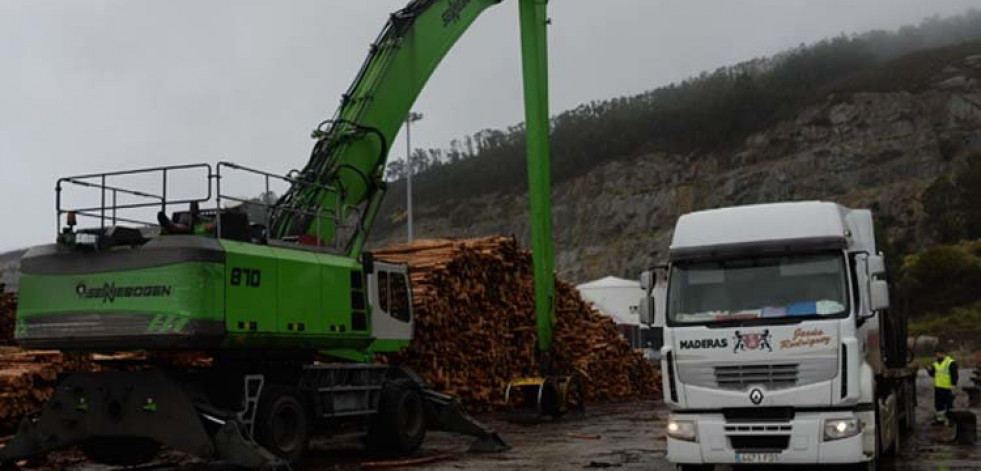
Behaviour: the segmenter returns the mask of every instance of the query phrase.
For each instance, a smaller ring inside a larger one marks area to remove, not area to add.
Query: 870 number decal
[[[257,269],[239,268],[233,268],[231,271],[231,275],[230,284],[233,286],[239,286],[244,285],[248,287],[258,288],[261,284],[261,270]]]

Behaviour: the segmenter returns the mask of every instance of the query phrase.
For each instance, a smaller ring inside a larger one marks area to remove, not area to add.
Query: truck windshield
[[[844,314],[847,309],[847,290],[843,255],[839,253],[741,258],[673,264],[669,295],[669,320],[676,324],[703,324],[797,317],[823,317]]]

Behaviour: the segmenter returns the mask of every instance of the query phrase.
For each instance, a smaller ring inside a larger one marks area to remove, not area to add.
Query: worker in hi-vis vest
[[[954,389],[958,382],[958,370],[956,362],[952,357],[948,356],[946,351],[942,347],[936,350],[935,362],[927,368],[928,374],[934,378],[934,383],[935,405],[936,415],[934,421],[935,424],[946,423],[948,418],[948,412],[953,408],[954,398]]]

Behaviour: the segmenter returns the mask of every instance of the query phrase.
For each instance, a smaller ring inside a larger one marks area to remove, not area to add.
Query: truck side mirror
[[[870,309],[874,312],[888,309],[890,307],[889,290],[888,284],[885,280],[877,279],[870,282],[869,289],[870,293]]]
[[[646,294],[641,298],[639,306],[640,323],[643,325],[650,325],[654,323],[654,318],[653,301],[649,294]]]
[[[657,267],[652,272],[653,284],[650,297],[653,305],[653,314],[654,320],[652,326],[662,328],[666,325],[666,315],[668,287],[668,271],[667,267]]]
[[[867,257],[867,265],[868,275],[872,278],[880,276],[885,276],[886,272],[886,267],[884,257],[881,255],[872,255]]]
[[[858,314],[861,321],[874,317],[877,312],[888,309],[890,305],[888,284],[885,279],[886,271],[884,257],[880,254],[874,255],[858,254],[856,258],[856,274],[859,286],[865,286],[867,290],[867,301],[863,303],[865,308]]]
[[[663,327],[665,324],[665,315],[664,311],[667,294],[667,266],[660,266],[642,273],[640,280],[644,294],[639,307],[641,324],[657,327]]]
[[[650,292],[650,291],[653,286],[653,271],[644,271],[640,277],[640,281],[641,289],[646,292]]]

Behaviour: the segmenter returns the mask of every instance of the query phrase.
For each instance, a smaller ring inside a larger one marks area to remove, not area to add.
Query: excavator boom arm
[[[275,238],[312,236],[317,242],[338,247],[349,256],[359,257],[385,191],[383,175],[391,142],[397,134],[422,89],[440,62],[481,13],[501,0],[415,0],[393,15],[370,48],[369,55],[332,118],[323,123],[313,135],[317,139],[308,163],[298,174],[298,179],[309,184],[295,184],[280,200],[269,229]]]
[[[554,254],[552,237],[550,159],[547,33],[547,0],[520,0],[520,12],[525,103],[529,193],[531,208],[532,243],[535,279],[536,320],[539,352],[546,352],[551,349],[553,328],[555,321],[555,299]]]
[[[367,58],[332,119],[324,121],[314,134],[317,140],[308,162],[296,179],[310,184],[294,184],[280,200],[271,223],[271,234],[275,237],[312,237],[319,243],[337,246],[350,257],[359,257],[385,193],[384,171],[391,143],[426,83],[441,61],[482,12],[502,0],[415,0],[392,16],[374,43]],[[547,0],[519,0],[528,156],[528,176],[535,275],[535,310],[540,352],[551,349],[555,290],[550,193],[547,22]]]
[[[421,91],[440,62],[480,14],[501,0],[414,0],[403,9],[393,14],[376,41],[372,44],[369,55],[331,120],[325,121],[314,134],[317,139],[309,161],[295,179],[308,184],[295,184],[279,201],[270,227],[273,237],[311,237],[319,243],[337,246],[351,258],[360,255],[385,192],[383,174],[391,144]],[[535,270],[536,318],[540,352],[550,350],[554,322],[554,255],[552,245],[550,190],[550,163],[547,45],[547,0],[519,0],[526,117],[529,193],[531,201],[532,242]]]

